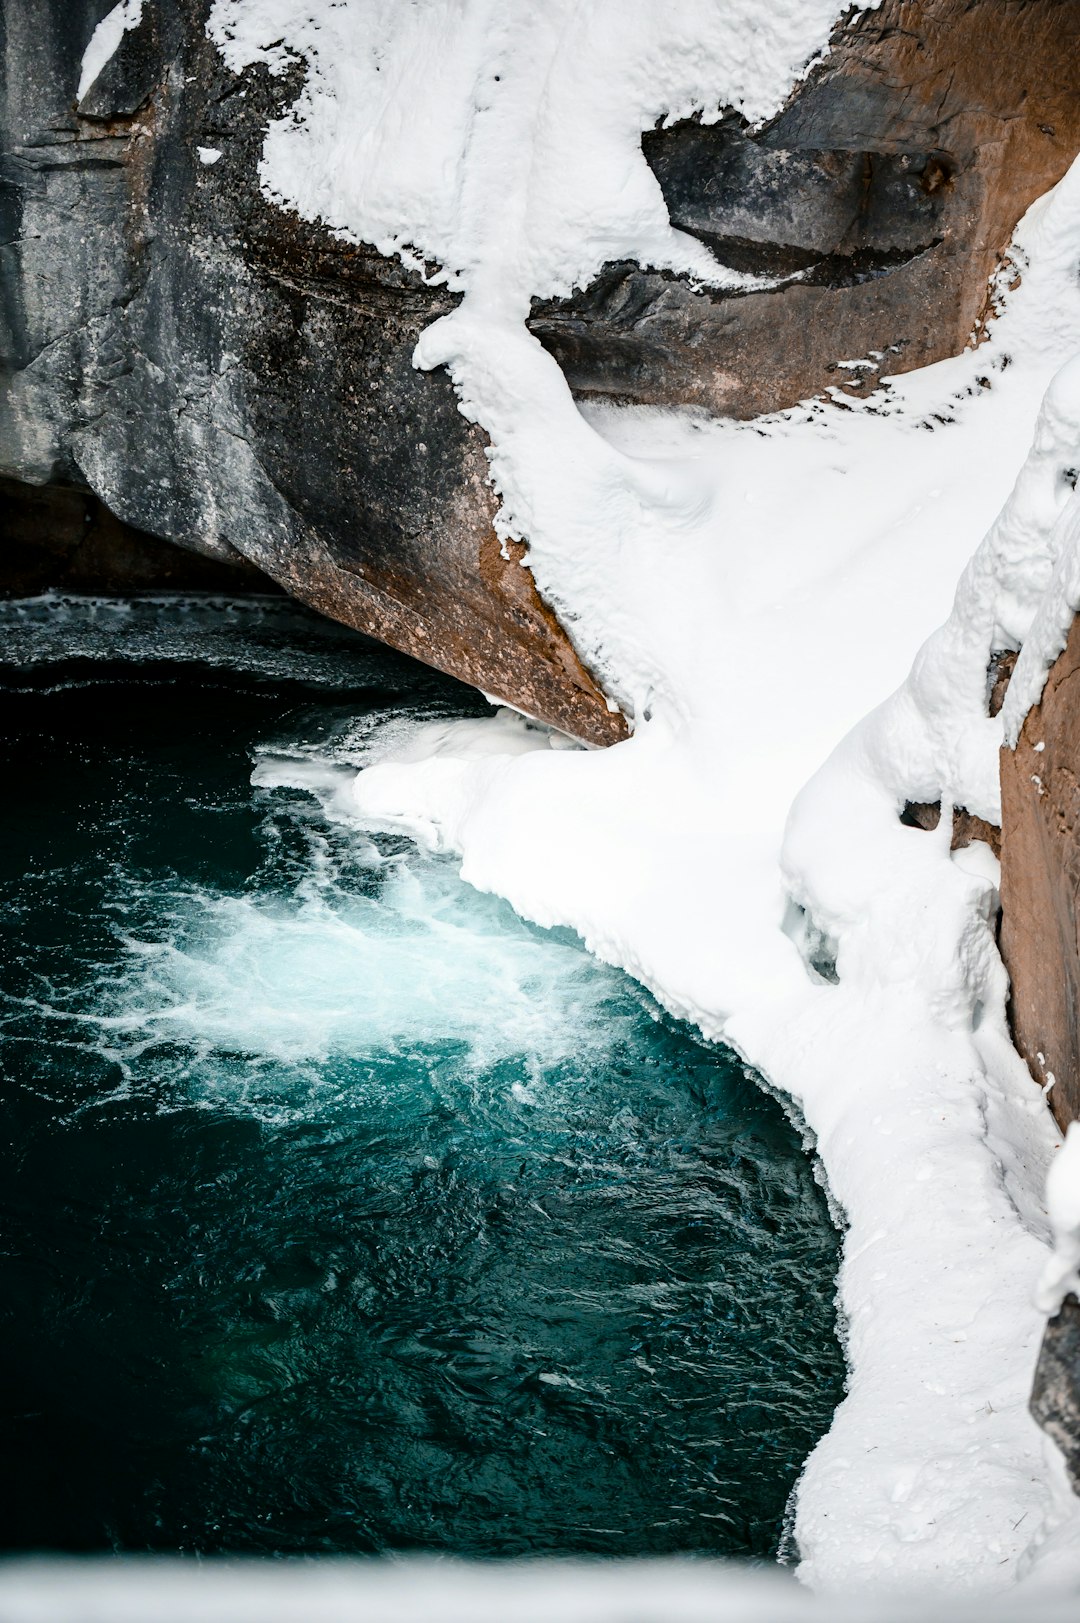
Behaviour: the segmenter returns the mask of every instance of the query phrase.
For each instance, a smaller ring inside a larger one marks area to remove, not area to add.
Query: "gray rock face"
[[[111,0],[23,0],[5,10],[3,128],[5,395],[0,421],[0,471],[28,482],[88,487],[128,526],[224,561],[248,560],[306,602],[595,743],[611,742],[625,732],[516,556],[503,557],[492,526],[494,507],[483,436],[461,417],[447,376],[414,372],[410,357],[419,331],[454,302],[400,266],[271,207],[258,189],[256,169],[267,122],[297,97],[301,79],[229,74],[205,34],[205,0],[151,1],[78,107],[75,97],[83,48]],[[201,163],[198,147],[222,151],[216,164]]]
[[[299,94],[302,69],[273,80],[263,67],[232,76],[204,34],[209,0],[146,0],[141,18],[76,106],[82,50],[113,0],[4,0],[0,113],[0,366],[0,476],[91,492],[127,527],[223,562],[248,561],[306,602],[595,744],[626,733],[535,587],[519,548],[499,549],[484,436],[460,416],[448,377],[412,370],[416,336],[455,301],[401,266],[271,206],[258,190],[257,167],[265,129]],[[580,393],[706,405],[743,416],[789,403],[850,377],[836,363],[876,352],[882,371],[902,369],[959,350],[981,318],[988,275],[1026,204],[1061,175],[1080,143],[1080,8],[1065,0],[885,0],[878,11],[842,22],[832,49],[768,129],[751,133],[734,117],[646,133],[643,144],[679,225],[713,245],[723,259],[780,278],[772,290],[730,297],[631,266],[613,266],[572,300],[535,306],[531,324]]]
[[[1080,1303],[1074,1295],[1065,1300],[1060,1312],[1048,1324],[1039,1358],[1031,1401],[1031,1409],[1034,1417],[1061,1450],[1074,1491],[1080,1494]]]

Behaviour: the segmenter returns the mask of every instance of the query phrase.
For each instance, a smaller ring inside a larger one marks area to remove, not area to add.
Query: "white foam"
[[[326,1104],[334,1089],[319,1085],[318,1068],[337,1058],[349,1060],[354,1081],[368,1063],[370,1084],[411,1054],[417,1064],[479,1072],[513,1060],[506,1082],[540,1087],[553,1068],[601,1063],[642,1010],[621,978],[597,965],[574,943],[540,935],[502,905],[461,885],[455,865],[422,856],[387,858],[355,832],[346,845],[349,867],[365,863],[373,878],[369,890],[344,881],[326,835],[309,828],[303,880],[291,897],[278,887],[238,897],[203,888],[175,891],[159,885],[140,899],[169,924],[165,935],[129,934],[124,971],[103,985],[99,1011],[86,1017],[113,1058],[135,1060],[152,1048],[177,1044],[203,1063],[182,1062],[185,1076],[216,1078],[227,1094],[260,1098],[281,1068],[299,1068],[314,1081],[309,1101],[286,1074],[284,1096],[271,1102],[286,1110]],[[334,784],[309,773],[304,786],[332,799]],[[137,887],[125,898],[125,912],[142,911]],[[228,1066],[229,1057],[246,1062],[239,1071]]]

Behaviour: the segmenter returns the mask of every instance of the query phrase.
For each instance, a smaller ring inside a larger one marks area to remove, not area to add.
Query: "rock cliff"
[[[1015,1040],[1062,1128],[1080,1115],[1080,915],[1076,904],[1080,885],[1080,623],[1077,619],[1044,687],[1041,702],[1029,711],[1015,749],[1001,751],[1002,821],[1001,855],[1002,951],[1011,978],[1011,1016]]]
[[[1080,1116],[1080,680],[1080,619],[1075,619],[1065,647],[1050,671],[1039,703],[1029,711],[1015,749],[1001,750],[1002,825],[1001,834],[1001,948],[1011,979],[1010,1008],[1014,1039],[1062,1128]],[[1080,1493],[1080,1301],[1069,1295],[1048,1325],[1038,1363],[1031,1403],[1033,1415],[1061,1448],[1073,1485]]]
[[[4,11],[0,138],[3,394],[0,409],[0,475],[92,496],[123,528],[240,567],[253,565],[301,599],[595,744],[626,732],[535,587],[519,547],[499,548],[484,436],[461,417],[447,376],[412,369],[416,336],[455,299],[399,264],[273,207],[259,191],[257,168],[265,129],[300,93],[300,72],[230,74],[204,32],[209,0],[146,0],[141,18],[78,98],[83,49],[113,0],[21,0]],[[748,130],[736,116],[645,132],[642,141],[676,223],[711,245],[723,261],[775,278],[768,290],[722,295],[676,278],[615,264],[570,300],[534,306],[531,325],[580,394],[700,404],[746,417],[842,383],[849,389],[959,350],[987,316],[987,284],[1021,212],[1061,175],[1080,145],[1080,16],[1072,0],[886,0],[878,11],[841,21],[831,50],[766,129]],[[0,552],[0,582],[17,591],[29,536],[21,519],[20,568]]]

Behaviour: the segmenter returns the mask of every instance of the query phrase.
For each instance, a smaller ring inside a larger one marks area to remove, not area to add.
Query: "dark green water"
[[[839,1241],[795,1131],[737,1062],[665,1019],[630,980],[590,959],[571,936],[537,931],[458,881],[453,863],[340,820],[331,799],[376,740],[418,716],[483,714],[485,705],[459,686],[282,609],[97,611],[56,605],[0,612],[4,801],[2,841],[0,1395],[6,1548],[353,1553],[418,1547],[474,1556],[544,1553],[772,1555],[790,1488],[843,1391],[833,1301]],[[299,771],[318,794],[272,784]]]

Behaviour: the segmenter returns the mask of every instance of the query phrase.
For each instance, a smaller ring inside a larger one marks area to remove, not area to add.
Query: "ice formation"
[[[1050,391],[1031,462],[1008,494],[1054,372],[1080,344],[1080,167],[1028,214],[1015,253],[1023,277],[985,346],[894,382],[865,403],[806,407],[750,427],[649,410],[577,410],[559,370],[522,326],[529,295],[565,292],[610,258],[632,258],[716,281],[731,274],[671,228],[640,154],[639,132],[658,118],[737,105],[753,120],[773,110],[829,34],[834,0],[669,5],[433,3],[422,8],[312,0],[215,0],[208,27],[232,68],[304,58],[309,74],[294,113],[269,130],[260,176],[269,196],[427,270],[466,294],[457,310],[422,334],[416,364],[449,367],[465,413],[488,432],[503,533],[529,539],[529,564],[588,659],[637,722],[633,738],[608,752],[495,750],[448,728],[360,775],[355,810],[461,852],[463,876],[540,923],[574,925],[594,952],[639,976],[668,1007],[735,1045],[800,1105],[849,1223],[840,1287],[851,1361],[850,1391],[800,1484],[796,1525],[804,1579],[821,1588],[861,1583],[989,1589],[1026,1577],[1075,1578],[1080,1522],[1026,1407],[1042,1318],[1032,1298],[1048,1239],[1042,1187],[1058,1136],[1007,1035],[1004,973],[993,942],[996,866],[986,847],[949,852],[950,806],[994,817],[1001,722],[985,716],[988,653],[1031,636],[1024,663],[1044,670],[1072,593],[1073,502],[1062,472],[1077,461],[1069,373]],[[946,811],[935,834],[900,825],[903,801],[941,799]],[[1020,671],[1008,725],[1040,678]]]

